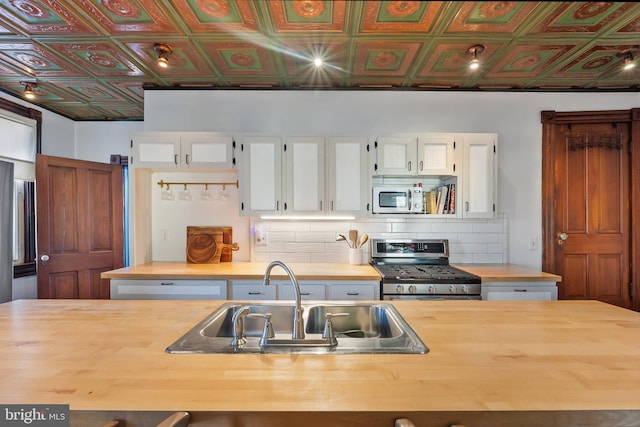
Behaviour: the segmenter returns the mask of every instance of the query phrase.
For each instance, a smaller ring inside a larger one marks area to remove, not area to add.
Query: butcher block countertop
[[[161,262],[157,261],[123,268],[102,273],[100,277],[111,279],[218,279],[228,280],[263,279],[268,262],[226,262],[214,264],[192,264],[184,262]],[[287,265],[294,273],[298,280],[368,280],[379,281],[381,277],[370,265],[352,265],[344,263],[288,263]],[[288,279],[286,273],[281,268],[277,267],[272,270],[271,279]]]
[[[624,411],[640,415],[640,313],[593,301],[401,301],[392,303],[431,350],[422,355],[167,354],[164,349],[219,305],[214,301],[20,300],[0,305],[0,403],[5,404],[69,404],[72,410],[175,411],[339,411],[350,412],[389,411],[418,413],[428,411]]]
[[[262,279],[268,263],[254,262],[233,262],[214,264],[192,264],[184,262],[161,262],[157,261],[123,268],[102,273],[100,277],[110,279],[224,279],[228,280],[243,279]],[[299,280],[370,280],[379,281],[381,277],[375,269],[369,265],[352,265],[344,263],[289,263],[288,265]],[[481,277],[483,282],[500,281],[560,281],[560,276],[542,272],[531,268],[509,264],[460,264],[455,266]],[[286,279],[287,277],[282,269],[274,267],[271,277],[275,279]]]
[[[463,270],[481,277],[483,282],[557,282],[561,281],[561,276],[540,271],[529,267],[512,264],[455,264],[454,266]]]

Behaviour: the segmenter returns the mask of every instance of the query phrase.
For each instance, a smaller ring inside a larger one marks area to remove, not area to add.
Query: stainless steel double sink
[[[295,309],[291,302],[246,303],[236,302],[229,302],[222,305],[167,348],[167,353],[285,353],[308,354],[423,354],[428,352],[428,348],[391,304],[374,302],[369,303],[339,302],[328,302],[321,301],[302,304],[305,329],[305,338],[292,340],[292,321]],[[274,340],[287,344],[274,346],[260,345],[260,339],[263,333],[265,320],[260,317],[248,316],[244,318],[244,334],[246,341],[243,345],[237,346],[230,345],[234,334],[233,313],[244,307],[248,307],[250,313],[270,314],[275,335]],[[320,344],[328,313],[347,313],[347,316],[332,317],[333,330],[338,345],[330,346]]]

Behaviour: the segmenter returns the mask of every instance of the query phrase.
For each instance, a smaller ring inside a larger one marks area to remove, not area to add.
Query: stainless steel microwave
[[[422,187],[373,187],[373,213],[392,213],[396,214],[409,213],[424,213],[423,195],[423,191]]]

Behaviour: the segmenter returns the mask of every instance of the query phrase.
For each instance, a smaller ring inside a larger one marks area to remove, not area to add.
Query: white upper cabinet
[[[369,198],[367,170],[367,137],[330,137],[328,141],[328,200],[327,212],[332,213],[350,214],[358,216],[365,216],[370,205]]]
[[[428,134],[428,135],[394,137],[379,137],[376,141],[375,147],[376,153],[376,166],[375,175],[413,176],[418,175],[456,175],[456,159],[455,155],[456,137],[451,134]]]
[[[318,213],[323,211],[324,203],[325,176],[324,171],[325,164],[324,153],[325,142],[323,137],[287,137],[284,148],[284,154],[286,169],[284,180],[286,185],[283,209],[289,214],[308,213]]]
[[[376,164],[375,175],[417,175],[417,137],[379,137],[374,144],[376,156]]]
[[[190,132],[181,135],[181,159],[188,167],[199,168],[230,168],[234,167],[233,150],[234,141],[231,136],[219,135],[207,132]]]
[[[454,135],[448,134],[431,134],[423,136],[419,136],[417,144],[417,175],[456,175],[459,168],[456,164],[456,159],[455,155],[458,144]]]
[[[278,212],[282,207],[282,151],[283,147],[282,138],[269,136],[253,136],[244,138],[240,147],[241,153],[240,166],[240,211],[242,215],[252,215]]]
[[[211,132],[145,132],[131,135],[132,160],[131,164],[136,167],[151,168],[220,168],[227,169],[235,167],[233,158],[234,140],[232,136],[218,134]]]
[[[469,218],[490,218],[495,215],[497,191],[496,167],[497,145],[497,134],[464,134],[463,149],[462,196],[462,217]]]

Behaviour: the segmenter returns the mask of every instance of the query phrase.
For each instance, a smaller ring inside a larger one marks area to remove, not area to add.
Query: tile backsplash
[[[358,219],[351,221],[296,221],[251,219],[251,261],[263,262],[279,260],[284,262],[349,263],[348,247],[347,243],[335,240],[341,234],[348,236],[349,229],[356,229],[360,235],[367,233],[370,239],[379,238],[408,238],[449,239],[450,263],[508,263],[508,231],[506,214],[499,214],[493,219],[476,219],[470,220],[450,219],[437,219],[421,220],[408,218]],[[266,236],[264,245],[257,245],[254,238],[256,231]],[[364,262],[370,261],[370,244],[366,243],[364,250]]]

